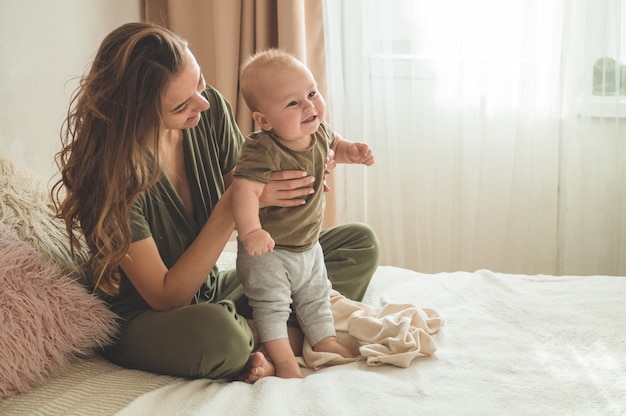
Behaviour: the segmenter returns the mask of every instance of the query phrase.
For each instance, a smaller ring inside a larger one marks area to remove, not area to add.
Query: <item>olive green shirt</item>
[[[169,269],[192,243],[208,219],[213,209],[225,190],[223,175],[234,169],[244,140],[233,118],[230,105],[220,93],[208,85],[203,94],[210,103],[210,108],[201,114],[201,119],[195,128],[184,130],[184,149],[188,175],[192,192],[195,215],[191,215],[165,174],[154,187],[140,195],[132,206],[130,218],[133,242],[152,237],[165,264]],[[129,319],[142,311],[150,308],[120,269],[122,276],[119,295],[107,299],[112,310],[122,317]],[[217,268],[213,269],[212,275],[217,274]]]
[[[325,164],[329,148],[334,145],[335,135],[326,123],[322,123],[317,132],[313,134],[311,144],[306,149],[297,151],[288,148],[281,144],[272,132],[260,131],[253,133],[246,139],[241,156],[237,164],[235,176],[267,184],[272,173],[276,171],[297,169],[305,171],[310,175],[314,175],[316,179],[311,185],[316,191],[307,197],[305,204],[295,207],[268,207],[260,209],[259,214],[261,225],[272,237],[276,243],[276,247],[293,251],[305,251],[318,241],[323,218],[325,203],[323,185],[325,169]]]

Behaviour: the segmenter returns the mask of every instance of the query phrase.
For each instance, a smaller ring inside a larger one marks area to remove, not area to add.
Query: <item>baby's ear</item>
[[[256,111],[252,113],[252,117],[262,130],[269,131],[273,128],[263,113]]]

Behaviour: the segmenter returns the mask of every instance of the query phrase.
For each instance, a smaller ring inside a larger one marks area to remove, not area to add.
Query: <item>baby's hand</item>
[[[276,243],[268,232],[260,228],[253,231],[240,238],[248,255],[253,256],[260,255],[272,251]]]
[[[349,146],[347,154],[348,158],[353,163],[363,164],[369,166],[374,163],[374,157],[373,153],[371,149],[366,143],[358,142],[354,142]]]

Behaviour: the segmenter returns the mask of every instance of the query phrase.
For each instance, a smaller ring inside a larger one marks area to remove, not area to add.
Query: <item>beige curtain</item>
[[[163,25],[173,30],[188,40],[191,49],[202,68],[207,82],[217,88],[233,106],[239,127],[244,135],[254,130],[251,114],[238,90],[238,73],[240,64],[255,51],[273,47],[281,48],[293,54],[310,68],[318,82],[320,91],[326,96],[326,80],[322,0],[145,0],[145,15],[147,21]],[[324,227],[335,224],[335,211],[334,192],[327,194],[327,206]]]

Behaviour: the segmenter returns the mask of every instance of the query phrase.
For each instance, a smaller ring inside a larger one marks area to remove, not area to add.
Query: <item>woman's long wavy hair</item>
[[[110,296],[118,294],[120,280],[119,265],[126,255],[131,242],[130,207],[139,194],[150,188],[159,179],[158,158],[158,140],[162,125],[161,96],[170,79],[181,71],[186,53],[187,43],[169,30],[147,23],[128,23],[113,31],[104,39],[88,72],[82,79],[71,100],[67,116],[61,131],[62,149],[55,157],[62,178],[52,187],[52,197],[55,203],[57,217],[64,220],[72,251],[80,249],[80,242],[83,235],[89,250],[88,260],[78,268],[92,270],[94,290]]]

